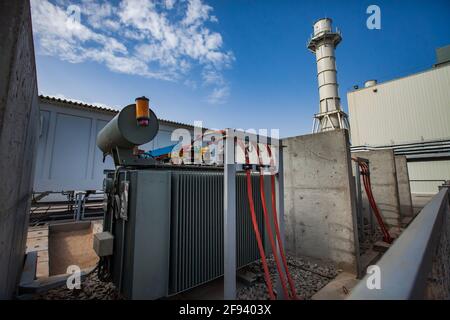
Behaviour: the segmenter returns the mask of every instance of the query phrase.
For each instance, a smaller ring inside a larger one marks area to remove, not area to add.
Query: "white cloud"
[[[107,2],[102,3],[98,3],[94,1],[88,0],[82,0],[80,7],[82,13],[87,13],[87,21],[90,26],[96,29],[109,29],[115,31],[120,28],[120,23],[111,19],[110,18],[115,10],[111,4]]]
[[[175,3],[175,0],[165,0],[164,3],[167,9],[169,9],[169,10],[173,8]]]
[[[201,24],[201,23],[209,18],[209,14],[212,9],[212,7],[203,4],[201,0],[189,0],[186,15],[182,23],[185,25]]]
[[[230,94],[230,90],[228,86],[223,86],[225,87],[215,88],[214,88],[212,93],[208,96],[207,101],[211,104],[221,104],[225,103]]]
[[[204,68],[202,72],[202,78],[204,82],[205,85],[216,85],[220,86],[225,84],[225,81],[221,73],[214,69],[210,68]]]
[[[203,85],[212,87],[213,91],[207,100],[212,103],[222,102],[229,94],[229,88],[222,74],[223,70],[230,67],[234,59],[233,52],[224,50],[222,35],[210,29],[208,24],[219,21],[211,13],[214,9],[200,0],[121,0],[117,5],[101,0],[78,0],[78,2],[65,0],[32,0],[32,9],[33,25],[37,41],[38,53],[55,56],[72,63],[78,63],[86,61],[94,61],[106,65],[111,71],[185,83],[193,83],[192,73],[200,69],[192,67],[199,66],[201,71],[199,75],[203,81]],[[74,4],[80,8],[80,20],[67,11],[67,7]]]

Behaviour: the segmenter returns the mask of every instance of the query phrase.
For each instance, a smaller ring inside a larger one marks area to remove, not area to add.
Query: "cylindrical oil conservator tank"
[[[109,154],[113,149],[117,147],[125,149],[131,149],[135,147],[146,143],[152,140],[156,135],[159,129],[158,119],[152,110],[149,110],[149,122],[147,126],[140,126],[137,121],[136,116],[136,104],[130,104],[122,109],[99,133],[97,136],[97,146],[102,150],[104,154]]]

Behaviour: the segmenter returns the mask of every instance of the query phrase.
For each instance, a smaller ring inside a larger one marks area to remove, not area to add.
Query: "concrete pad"
[[[399,194],[397,182],[396,165],[393,150],[371,150],[373,151],[353,152],[351,156],[364,158],[369,160],[370,176],[372,187],[372,191],[377,205],[381,213],[386,224],[390,227],[401,227],[401,216]],[[364,216],[369,216],[369,205],[366,193],[363,191],[363,206]]]
[[[26,253],[33,251],[39,251],[48,250],[48,238],[46,237],[42,237],[44,238],[36,238],[28,239],[26,245]]]
[[[339,268],[357,274],[357,260],[359,256],[359,246],[357,237],[355,197],[355,188],[352,174],[348,135],[345,129],[316,134],[300,136],[283,139],[284,151],[284,180],[285,190],[284,194],[285,214],[286,248],[289,254],[298,257],[304,256],[334,262]]]
[[[402,218],[413,217],[413,212],[412,199],[410,187],[409,176],[406,156],[395,156],[395,160],[397,181],[399,196],[400,210]]]
[[[335,279],[330,282],[318,292],[310,299],[314,300],[342,300],[346,299],[349,294],[359,281],[353,273],[341,272]]]
[[[30,228],[28,234],[27,241],[27,245],[26,252],[33,252],[37,255],[36,268],[35,274],[38,279],[44,278],[49,276],[49,261],[48,246],[49,248],[48,239],[48,226],[41,227],[35,228]]]
[[[42,261],[37,263],[36,273],[36,277],[39,278],[44,278],[49,276],[49,262],[47,261]]]
[[[35,238],[49,237],[48,236],[48,230],[46,227],[45,229],[32,231],[30,230],[28,233],[28,239]]]
[[[38,257],[38,261],[41,262],[49,261],[49,257],[48,252],[47,250],[42,250],[44,251],[38,251],[37,253]]]

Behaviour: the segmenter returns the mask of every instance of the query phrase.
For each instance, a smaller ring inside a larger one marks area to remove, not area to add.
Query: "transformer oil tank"
[[[101,130],[97,136],[97,145],[103,152],[105,155],[111,153],[114,148],[131,149],[135,147],[146,143],[152,140],[156,135],[159,129],[158,119],[152,110],[149,110],[149,114],[148,125],[144,126],[140,125],[139,124],[136,118],[136,104],[130,104],[124,108]]]

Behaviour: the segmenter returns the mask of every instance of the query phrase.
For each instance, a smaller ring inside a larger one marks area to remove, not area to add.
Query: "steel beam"
[[[236,297],[236,176],[235,153],[235,145],[234,141],[235,133],[234,129],[227,129],[226,132],[224,151],[225,149],[224,166],[224,300],[234,300]]]

